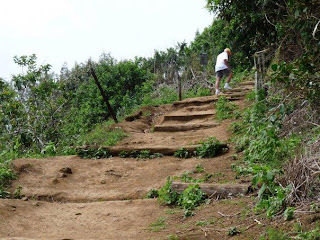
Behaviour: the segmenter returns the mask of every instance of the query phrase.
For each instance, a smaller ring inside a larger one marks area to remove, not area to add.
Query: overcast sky
[[[13,56],[29,55],[33,53],[37,55],[39,64],[52,64],[54,72],[59,73],[61,67],[65,61],[70,69],[75,62],[84,62],[90,57],[97,61],[102,52],[109,53],[118,60],[127,59],[132,59],[136,56],[152,57],[154,50],[164,50],[175,45],[176,43],[185,41],[189,44],[193,39],[197,30],[201,31],[212,23],[213,16],[204,8],[206,0],[89,0],[0,0],[1,7],[0,20],[0,77],[10,80],[11,75],[21,72],[13,61]]]

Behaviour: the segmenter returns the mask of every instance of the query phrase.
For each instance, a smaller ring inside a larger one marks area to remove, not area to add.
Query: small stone
[[[65,168],[61,168],[60,171],[61,172],[67,174],[72,174],[72,169],[69,167],[63,167]]]
[[[21,198],[21,200],[26,201],[28,201],[28,197],[25,197]]]
[[[65,173],[61,173],[57,176],[60,178],[65,178],[69,176]]]
[[[60,181],[56,178],[52,180],[53,185],[54,184],[56,184]]]
[[[81,213],[77,213],[74,215],[83,215]]]
[[[36,202],[31,205],[35,206],[39,206],[43,203],[40,202]]]
[[[106,184],[108,182],[105,180],[101,180],[100,183],[102,184]]]

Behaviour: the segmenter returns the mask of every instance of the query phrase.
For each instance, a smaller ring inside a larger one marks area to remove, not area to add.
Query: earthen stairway
[[[150,113],[143,112],[116,126],[125,129],[129,136],[118,145],[113,147],[106,147],[113,153],[114,157],[106,159],[82,159],[77,156],[64,156],[41,159],[17,159],[12,163],[19,178],[12,183],[11,193],[21,186],[21,193],[25,201],[18,199],[0,199],[0,234],[0,238],[9,239],[148,239],[160,239],[169,234],[174,233],[177,228],[175,224],[168,225],[166,232],[152,232],[147,229],[150,223],[163,216],[166,208],[159,205],[155,199],[145,199],[146,194],[151,188],[158,189],[163,186],[168,176],[180,176],[186,171],[193,169],[200,163],[204,166],[207,172],[215,174],[224,173],[208,185],[202,185],[204,192],[207,188],[210,194],[221,190],[221,185],[212,185],[211,183],[227,183],[219,195],[229,197],[235,188],[233,195],[246,192],[246,186],[234,180],[234,174],[230,168],[232,152],[210,159],[191,158],[182,160],[171,156],[166,156],[162,158],[142,160],[131,158],[121,158],[116,156],[122,151],[148,150],[166,155],[171,155],[177,150],[183,147],[192,151],[198,146],[199,142],[213,136],[222,142],[226,142],[230,136],[226,132],[228,121],[217,122],[215,118],[215,103],[218,98],[214,96],[182,100],[171,105],[149,108]],[[251,82],[225,93],[226,97],[238,104],[244,96],[252,87]],[[186,184],[176,183],[174,187],[176,191],[182,191]],[[182,218],[179,212],[175,219]],[[71,171],[64,171],[69,167]]]
[[[220,124],[215,117],[216,113],[215,104],[218,100],[217,96],[208,96],[206,97],[201,97],[185,99],[181,101],[176,101],[171,105],[161,114],[152,117],[147,124],[139,132],[128,130],[129,137],[125,138],[121,143],[114,147],[94,146],[85,146],[81,148],[104,148],[109,150],[113,156],[117,156],[122,152],[130,152],[135,151],[148,150],[152,153],[160,153],[164,155],[171,155],[179,149],[184,148],[192,152],[199,146],[199,143],[209,137],[215,137],[223,143],[229,139],[223,134],[218,135]],[[243,100],[247,93],[253,89],[253,82],[241,82],[238,87],[228,91],[218,96],[224,96],[230,101],[238,102]],[[129,125],[133,123],[138,124],[145,121],[147,117],[144,117],[143,111],[139,112],[126,118]],[[120,126],[126,129],[125,123]]]

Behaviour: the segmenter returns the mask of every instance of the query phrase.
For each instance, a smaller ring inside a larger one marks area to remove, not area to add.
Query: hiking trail
[[[204,165],[205,173],[193,173],[193,177],[200,177],[209,172],[213,176],[208,183],[223,184],[243,184],[242,180],[236,179],[231,167],[235,151],[229,140],[231,135],[227,128],[233,120],[227,119],[220,122],[216,120],[215,102],[219,99],[215,96],[188,98],[171,104],[152,107],[144,107],[138,112],[115,126],[124,130],[129,136],[116,146],[107,147],[114,157],[103,159],[82,159],[77,156],[63,156],[40,159],[17,159],[12,162],[18,177],[12,184],[10,191],[21,188],[22,199],[0,199],[0,238],[5,239],[165,239],[169,234],[178,235],[180,239],[226,239],[230,237],[221,231],[227,231],[230,226],[239,225],[250,226],[255,223],[244,219],[237,213],[252,203],[249,197],[242,197],[216,201],[212,200],[210,204],[201,206],[196,211],[195,217],[183,218],[180,209],[159,205],[156,199],[145,199],[149,189],[160,189],[164,184],[168,176],[179,176],[185,172],[194,170],[198,164]],[[195,158],[181,159],[173,156],[174,152],[182,148],[194,151],[201,141],[205,140],[209,137],[215,137],[220,141],[228,145],[230,151],[213,158]],[[253,81],[238,84],[237,88],[227,91],[223,95],[241,108],[245,107],[244,96],[253,89]],[[162,153],[164,157],[152,159],[122,158],[117,155],[124,151],[128,152],[148,150],[152,153]],[[196,222],[216,218],[214,228],[197,226]],[[165,219],[164,227],[157,229],[150,227],[158,219]],[[239,235],[240,239],[248,239],[254,231]],[[256,231],[261,231],[257,226]]]

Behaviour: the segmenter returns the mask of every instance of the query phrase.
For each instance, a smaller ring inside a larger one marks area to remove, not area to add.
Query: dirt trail
[[[121,158],[117,157],[96,160],[82,159],[76,156],[67,156],[42,159],[19,159],[12,162],[19,177],[12,185],[11,192],[20,187],[24,200],[0,199],[0,238],[5,239],[164,239],[171,234],[177,234],[180,239],[202,239],[229,238],[226,234],[221,234],[221,229],[226,229],[236,223],[248,225],[239,214],[229,215],[242,209],[246,209],[250,202],[249,198],[242,198],[214,201],[210,204],[202,206],[197,210],[195,216],[184,219],[181,210],[177,208],[172,209],[159,205],[156,200],[144,199],[149,189],[158,189],[165,183],[167,176],[178,176],[187,171],[193,171],[198,164],[202,164],[206,172],[201,173],[194,173],[192,177],[199,177],[208,173],[212,174],[211,183],[242,183],[235,176],[231,169],[231,164],[235,161],[231,158],[235,151],[230,144],[230,151],[218,157],[205,159],[192,158],[188,159],[181,159],[170,156],[152,159]],[[142,115],[137,117],[134,121],[123,122],[117,125],[125,130],[130,135],[117,146],[131,150],[136,148],[143,149],[170,147],[178,148],[192,146],[209,137],[214,137],[223,142],[227,142],[231,135],[227,130],[231,120],[218,122],[215,117],[215,103],[218,99],[214,96],[182,100],[170,105],[155,107],[146,107],[142,109]],[[225,96],[243,108],[243,95],[253,87],[250,82],[226,93]],[[198,226],[196,222],[215,218],[218,223],[220,230],[208,229]],[[163,220],[164,226],[157,228],[150,224],[155,223],[159,218]],[[251,231],[238,237],[245,239],[254,233]],[[230,217],[223,216],[223,212]]]

